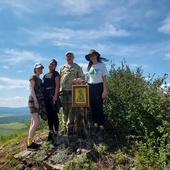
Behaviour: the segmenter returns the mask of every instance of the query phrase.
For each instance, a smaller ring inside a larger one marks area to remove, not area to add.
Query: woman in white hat
[[[29,98],[28,105],[32,118],[31,117],[31,122],[29,130],[28,140],[27,145],[27,150],[31,150],[38,149],[40,145],[36,144],[38,143],[33,142],[33,138],[35,134],[35,132],[40,122],[39,116],[41,113],[39,112],[43,112],[46,113],[46,111],[45,107],[42,107],[41,108],[42,104],[45,106],[45,103],[42,103],[41,102],[41,106],[40,106],[40,104],[41,99],[44,99],[43,92],[42,81],[40,77],[39,78],[40,74],[42,74],[44,67],[41,63],[36,63],[34,66],[34,74],[30,77],[29,82],[30,80],[30,94]]]

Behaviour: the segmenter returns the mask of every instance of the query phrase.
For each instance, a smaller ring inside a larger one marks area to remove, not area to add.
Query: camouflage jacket
[[[74,63],[71,67],[66,64],[60,68],[60,91],[68,90],[72,90],[72,80],[76,78],[80,78],[84,79],[84,77],[85,77],[82,69],[78,64]]]

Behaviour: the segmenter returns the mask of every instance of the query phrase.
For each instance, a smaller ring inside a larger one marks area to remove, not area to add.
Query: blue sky
[[[14,0],[10,1],[4,0],[0,0],[0,106],[9,107],[20,107],[27,106],[27,101],[29,94],[29,78],[33,73],[33,66],[35,62],[41,62],[45,67],[43,74],[48,72],[48,63],[54,57],[58,62],[57,71],[65,62],[65,53],[71,50],[75,55],[75,62],[81,65],[85,71],[87,63],[84,57],[87,52],[92,48],[97,50],[104,57],[109,59],[119,67],[124,58],[131,69],[142,66],[144,76],[156,74],[156,77],[162,77],[165,73],[170,74],[170,1],[168,0],[117,0],[60,0],[31,0],[27,1],[19,0]],[[110,62],[107,62],[107,67],[109,70]],[[170,84],[170,79],[168,76],[167,80]]]

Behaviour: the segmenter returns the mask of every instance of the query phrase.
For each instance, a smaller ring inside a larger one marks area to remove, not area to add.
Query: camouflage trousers
[[[60,96],[60,97],[62,104],[63,110],[63,114],[62,118],[63,126],[67,128],[68,129],[72,129],[73,131],[74,127],[74,123],[75,113],[75,108],[72,107],[72,96],[70,91],[70,94],[64,93]]]

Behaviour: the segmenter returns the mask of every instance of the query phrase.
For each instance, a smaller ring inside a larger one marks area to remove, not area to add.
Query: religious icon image
[[[84,103],[85,101],[85,94],[84,89],[80,88],[81,89],[77,89],[76,92],[76,102],[79,103]]]

